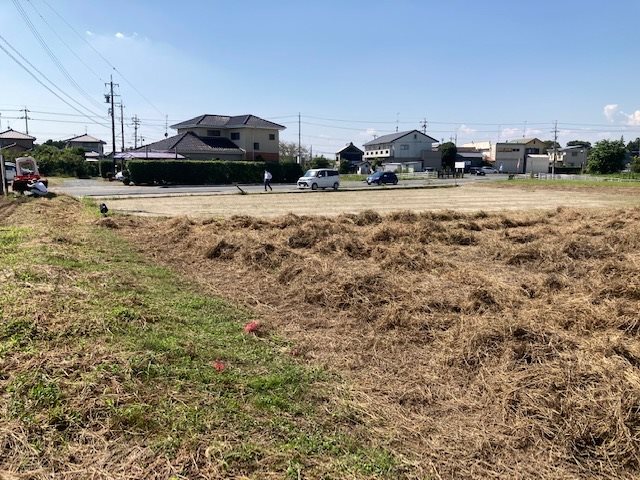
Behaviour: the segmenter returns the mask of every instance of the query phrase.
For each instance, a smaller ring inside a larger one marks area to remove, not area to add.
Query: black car
[[[397,185],[398,181],[398,178],[396,174],[392,172],[376,172],[369,176],[368,176],[366,180],[368,185],[376,184],[379,185],[386,184],[390,184]]]

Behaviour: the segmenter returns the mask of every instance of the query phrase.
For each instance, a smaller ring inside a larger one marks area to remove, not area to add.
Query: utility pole
[[[425,117],[421,123],[421,125],[422,133],[426,135],[427,128],[428,124],[426,119]]]
[[[110,103],[111,107],[110,109],[112,132],[112,152],[113,168],[115,173],[116,161],[115,157],[116,149],[115,122],[114,97],[114,85],[112,75],[110,77],[110,82],[104,84],[109,87],[110,93],[105,95],[106,103]],[[115,85],[118,86],[118,84]]]
[[[301,115],[299,111],[298,118],[298,125],[299,129],[298,136],[298,164],[302,165],[301,148]]]
[[[124,126],[123,105],[122,100],[120,103],[120,109],[121,117],[120,115],[121,125],[121,143],[122,147],[121,151],[123,152],[125,151],[125,147]]]
[[[165,131],[164,135],[166,139],[168,136],[168,115],[165,115]]]
[[[134,126],[134,149],[137,149],[137,145],[138,137],[137,133],[138,131],[138,126],[140,125],[140,121],[136,114],[132,118],[132,122]]]
[[[30,120],[30,117],[28,117],[28,113],[30,113],[26,106],[25,107],[22,111],[24,112],[24,116],[21,116],[20,119],[24,119],[25,121],[25,132],[28,136],[29,133],[28,128],[28,120]]]
[[[558,134],[557,123],[557,119],[554,124],[554,139],[553,152],[552,173],[552,178],[555,178],[555,167],[557,155],[557,140]]]

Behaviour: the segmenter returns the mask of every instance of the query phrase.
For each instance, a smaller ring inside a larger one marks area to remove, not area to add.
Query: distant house
[[[523,173],[528,171],[527,166],[528,156],[546,154],[547,148],[544,142],[536,138],[523,138],[510,141],[496,143],[494,160],[495,162],[495,168],[500,169],[502,167],[501,171],[505,173]]]
[[[458,152],[463,151],[467,149],[473,149],[466,151],[481,152],[484,160],[493,160],[495,152],[495,145],[490,141],[482,141],[480,142],[476,142],[466,143],[461,146],[463,147],[458,147]]]
[[[0,133],[0,150],[11,150],[19,152],[32,150],[34,146],[35,137],[14,130],[10,128],[9,129]]]
[[[65,148],[79,148],[85,151],[85,157],[91,159],[101,157],[104,155],[104,151],[103,146],[107,143],[99,139],[87,134],[85,134],[65,140]]]
[[[557,150],[556,157],[556,167],[558,163],[564,167],[575,168],[585,168],[587,164],[588,153],[588,149],[583,146],[568,146]],[[553,150],[548,152],[550,161],[553,162]]]
[[[190,159],[210,160],[215,159],[226,160],[279,161],[279,132],[286,127],[252,115],[229,116],[204,114],[171,126],[179,134],[141,147],[136,151],[174,152]]]
[[[438,151],[434,156],[433,145],[439,141],[417,130],[410,130],[381,136],[364,144],[365,149],[364,159],[371,162],[377,161],[383,164],[385,170],[396,170],[400,169],[417,171],[421,171],[427,167],[440,168],[440,157]]]
[[[355,171],[359,165],[363,163],[363,159],[364,151],[355,146],[351,141],[350,143],[337,152],[336,153],[336,161],[338,168],[343,161],[348,162],[349,171]]]

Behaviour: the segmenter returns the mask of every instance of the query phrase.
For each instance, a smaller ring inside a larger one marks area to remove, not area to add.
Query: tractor
[[[15,160],[15,175],[13,179],[12,186],[13,191],[16,192],[22,193],[26,191],[30,191],[39,183],[43,184],[45,188],[48,186],[48,181],[40,176],[35,158],[28,156],[30,157],[20,157]]]

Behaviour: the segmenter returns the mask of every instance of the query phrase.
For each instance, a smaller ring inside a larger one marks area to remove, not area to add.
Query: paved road
[[[239,190],[234,186],[225,185],[189,186],[136,186],[132,185],[126,186],[118,182],[108,182],[96,179],[64,179],[57,185],[51,185],[51,191],[58,193],[63,193],[74,196],[105,197],[183,196],[192,195],[236,194]],[[467,176],[461,179],[435,179],[401,180],[397,186],[369,186],[363,181],[345,181],[341,183],[341,190],[368,190],[391,189],[414,188],[424,186],[430,186],[473,183],[478,182],[489,182],[506,178],[506,175],[495,174],[483,177]],[[299,192],[295,184],[273,184],[273,190],[279,192]],[[263,185],[242,185],[241,188],[249,193],[258,193],[264,191]]]

